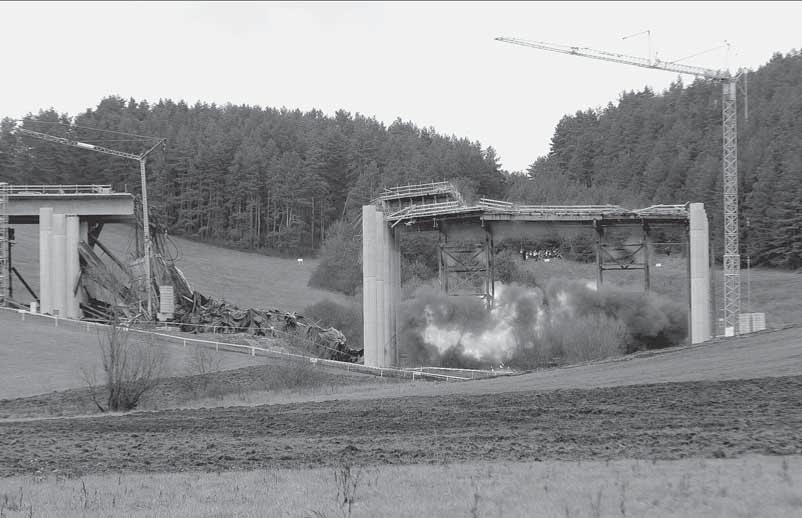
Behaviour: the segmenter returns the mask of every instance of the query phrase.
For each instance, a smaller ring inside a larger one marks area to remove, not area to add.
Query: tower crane
[[[166,143],[166,139],[156,138],[157,142],[141,153],[137,154],[124,152],[101,146],[30,130],[25,128],[16,128],[17,134],[55,143],[137,161],[139,163],[141,180],[143,221],[144,262],[147,291],[147,307],[149,318],[153,316],[152,300],[151,249],[146,174],[146,160],[148,155],[158,147]]]
[[[709,79],[721,84],[722,89],[723,167],[724,251],[723,255],[724,289],[723,305],[725,330],[732,329],[733,333],[737,333],[740,308],[740,269],[738,207],[737,138],[737,109],[736,100],[737,82],[742,74],[731,75],[728,70],[717,70],[681,64],[649,57],[642,58],[582,47],[559,45],[543,42],[503,37],[496,37],[497,41],[548,51],[651,69],[662,70]]]

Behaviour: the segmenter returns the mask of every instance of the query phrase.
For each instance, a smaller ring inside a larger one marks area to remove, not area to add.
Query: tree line
[[[464,192],[503,198],[505,177],[495,150],[465,138],[444,135],[399,119],[388,126],[370,117],[341,110],[329,117],[317,109],[309,111],[198,103],[191,106],[183,101],[161,100],[156,104],[113,96],[102,99],[96,107],[74,117],[48,109],[16,121],[6,117],[0,124],[0,181],[29,184],[105,183],[119,190],[139,193],[139,169],[135,162],[21,136],[13,131],[21,127],[137,154],[153,143],[132,135],[166,137],[167,147],[155,150],[148,158],[148,193],[152,216],[171,233],[234,247],[291,254],[318,250],[334,222],[357,218],[362,206],[378,194],[383,187],[446,180],[457,180]]]

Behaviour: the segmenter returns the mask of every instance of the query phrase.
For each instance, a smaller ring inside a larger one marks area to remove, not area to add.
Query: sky
[[[802,47],[799,32],[802,2],[730,2],[511,2],[387,2],[0,2],[0,41],[4,50],[0,88],[0,117],[18,117],[51,107],[74,116],[96,105],[105,96],[114,95],[152,102],[165,99],[321,110],[329,115],[340,109],[372,116],[388,125],[398,118],[495,148],[505,169],[519,172],[548,151],[555,124],[564,116],[616,102],[622,92],[650,87],[661,93],[678,75],[511,45],[493,40],[501,36],[586,47],[643,57],[651,50],[662,60],[673,60],[711,50],[681,63],[712,68],[758,68],[774,54]],[[652,41],[645,35],[622,38],[648,30]]]

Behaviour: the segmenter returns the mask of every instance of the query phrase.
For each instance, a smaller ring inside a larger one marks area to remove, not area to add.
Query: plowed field
[[[800,454],[802,445],[802,376],[747,380],[626,386],[587,390],[567,390],[404,398],[155,412],[118,416],[22,421],[0,421],[0,477],[39,472],[93,473],[137,471],[156,472],[247,469],[262,467],[309,467],[334,465],[345,455],[359,464],[408,464],[495,460],[580,460],[625,458],[674,459],[694,456],[725,457],[746,454]]]

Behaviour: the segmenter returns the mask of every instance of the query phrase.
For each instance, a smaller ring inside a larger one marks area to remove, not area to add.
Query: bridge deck
[[[128,193],[117,193],[112,191],[110,185],[10,185],[9,189],[8,202],[8,214],[10,224],[38,224],[39,208],[51,206],[56,213],[68,214],[103,222],[129,222],[134,220],[133,196]]]
[[[641,224],[645,222],[655,225],[674,225],[687,223],[689,219],[687,205],[657,205],[635,210],[613,205],[558,206],[554,205],[520,205],[497,200],[483,199],[476,205],[468,206],[455,201],[436,203],[411,205],[385,215],[386,220],[394,226],[401,224],[405,226],[427,226],[437,220],[518,221],[592,224],[596,222],[622,224]]]

